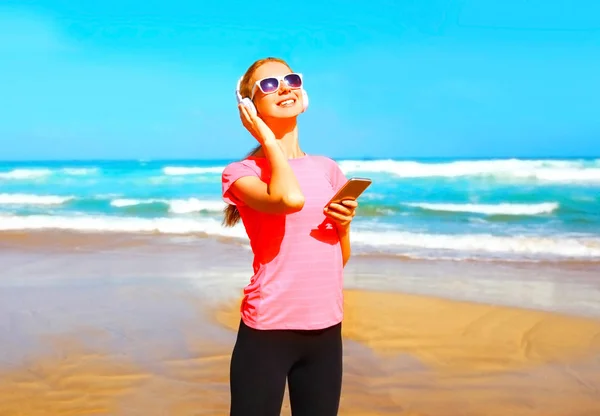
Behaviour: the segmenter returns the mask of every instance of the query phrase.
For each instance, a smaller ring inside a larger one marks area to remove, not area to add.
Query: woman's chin
[[[271,113],[271,117],[284,119],[289,118],[294,118],[298,116],[302,112],[299,103],[296,103],[295,105],[288,107],[282,107],[278,106],[272,109]]]

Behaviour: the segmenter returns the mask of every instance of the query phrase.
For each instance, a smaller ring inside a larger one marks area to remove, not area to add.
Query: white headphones
[[[243,76],[237,81],[236,92],[235,91],[238,104],[242,104],[252,111],[256,112],[256,109],[252,100],[248,97],[242,97],[240,91],[240,87]],[[303,101],[303,113],[308,107],[309,103],[309,99],[307,93],[304,88],[301,88],[302,95]]]

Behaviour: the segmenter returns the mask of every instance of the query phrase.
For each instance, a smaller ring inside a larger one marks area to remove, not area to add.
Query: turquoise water
[[[540,261],[555,260],[600,261],[600,159],[554,159],[550,160],[497,159],[489,160],[338,160],[347,176],[369,176],[374,183],[361,198],[359,214],[355,221],[353,239],[358,254],[386,254],[419,258]],[[160,232],[170,234],[200,233],[207,236],[227,236],[245,238],[243,228],[226,229],[221,226],[221,213],[224,205],[220,198],[220,174],[228,160],[198,161],[0,162],[0,230],[62,229],[111,232]]]

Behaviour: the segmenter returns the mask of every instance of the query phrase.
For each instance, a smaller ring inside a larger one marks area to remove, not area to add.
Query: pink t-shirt
[[[228,189],[238,179],[245,176],[256,176],[266,183],[270,182],[270,165],[267,159],[251,156],[241,161],[229,164],[224,170],[222,176],[222,191],[225,202],[236,205],[249,238],[254,255],[253,267],[254,273],[245,289],[241,309],[241,316],[245,324],[256,329],[322,329],[341,322],[343,315],[343,262],[339,238],[332,222],[323,214],[323,209],[329,200],[345,182],[346,178],[336,163],[327,157],[306,155],[302,157],[289,160],[305,198],[305,204],[301,211],[290,214],[270,214],[254,210],[236,198]]]

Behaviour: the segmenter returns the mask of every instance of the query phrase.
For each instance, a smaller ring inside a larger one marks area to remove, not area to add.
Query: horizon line
[[[381,157],[377,156],[371,157],[360,156],[340,157],[325,155],[335,160],[384,160],[407,161],[413,160],[444,159],[464,160],[523,159],[600,159],[600,154],[596,155],[540,155],[536,156],[528,155],[477,156],[403,156]],[[0,159],[0,163],[29,162],[139,162],[176,161],[232,161],[244,159],[244,157],[227,158],[221,157],[212,158],[200,157],[195,158],[191,157],[159,158],[120,158],[56,158],[40,159],[36,158],[32,159]],[[319,153],[311,153],[314,155],[323,155]]]

